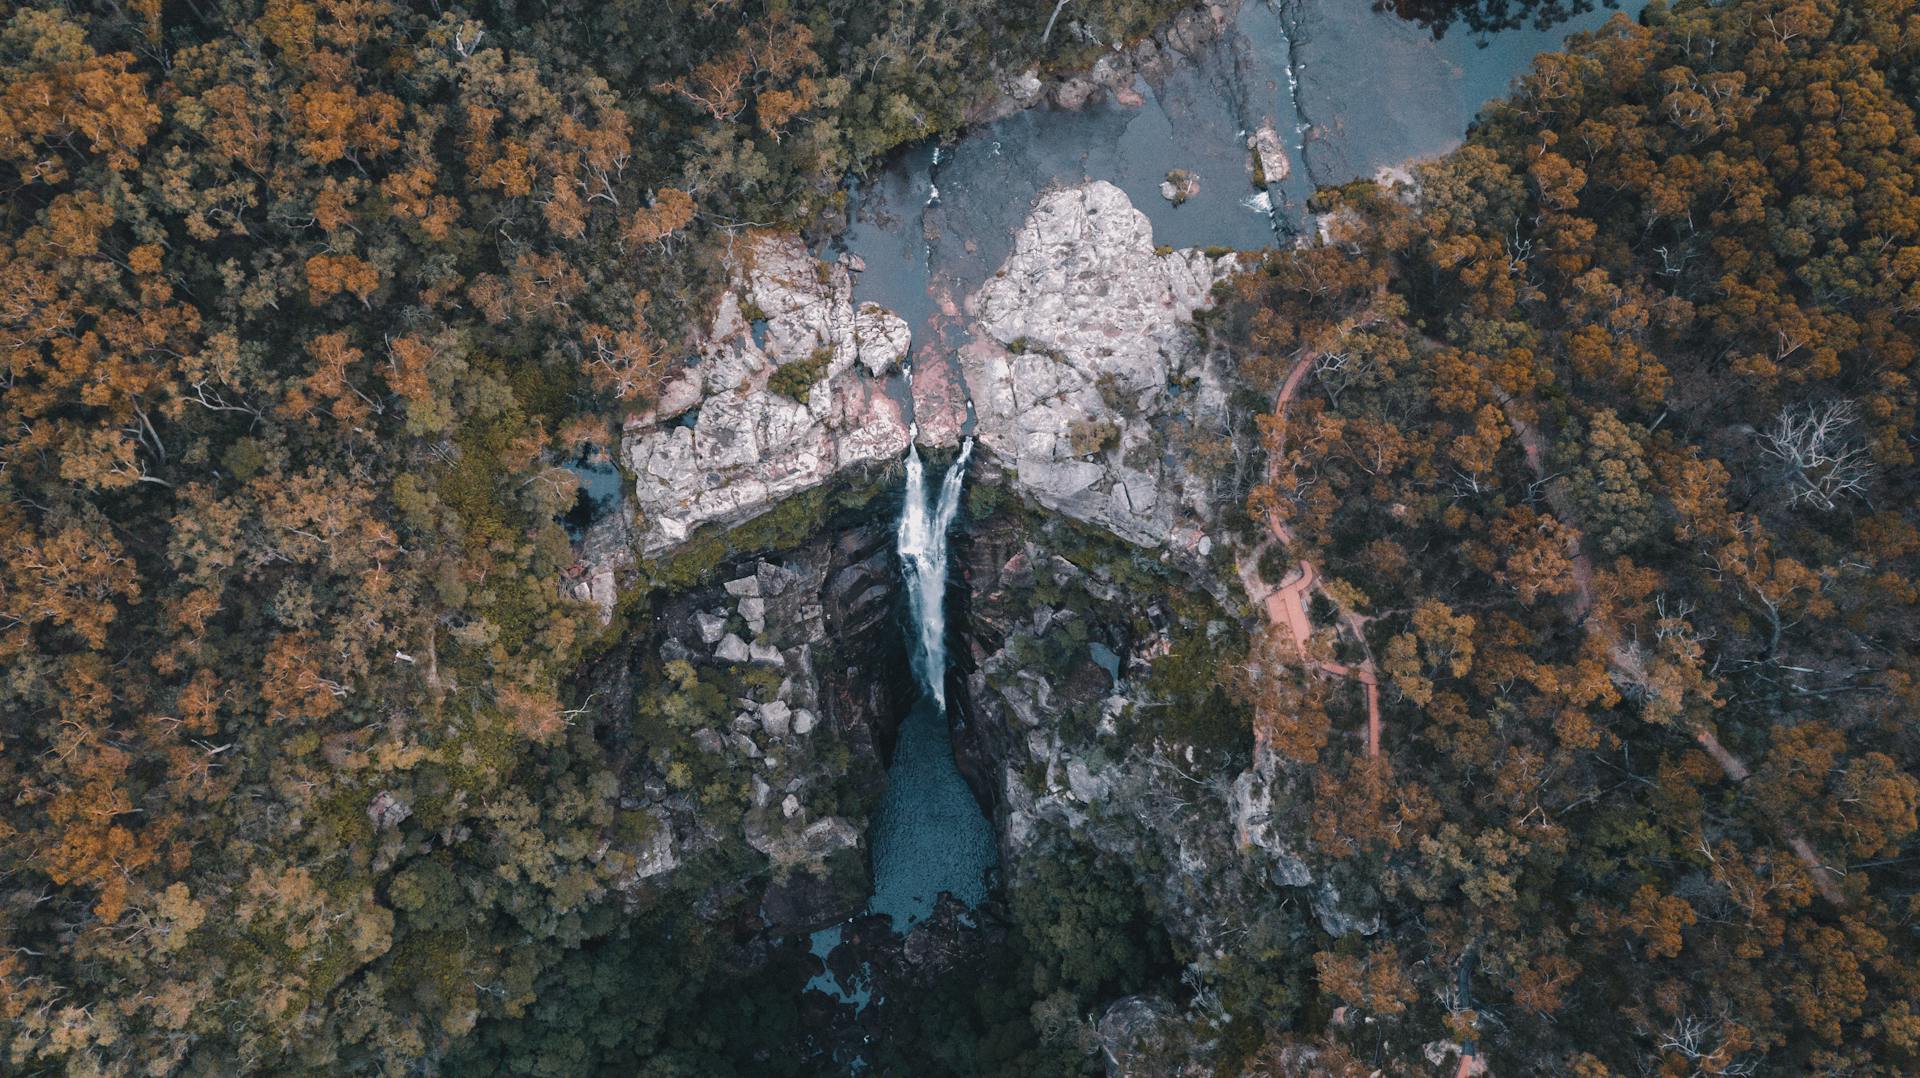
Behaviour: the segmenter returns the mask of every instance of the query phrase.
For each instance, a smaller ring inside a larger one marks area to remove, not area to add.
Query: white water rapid
[[[907,463],[905,503],[897,530],[896,546],[901,562],[910,618],[918,630],[912,659],[918,680],[941,714],[945,712],[946,635],[945,604],[948,567],[948,530],[957,512],[972,442],[969,437],[941,483],[936,501],[927,490],[924,465],[915,446],[911,447]]]

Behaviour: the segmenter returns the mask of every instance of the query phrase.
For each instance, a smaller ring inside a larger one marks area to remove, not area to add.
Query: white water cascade
[[[957,512],[973,440],[969,437],[941,482],[936,502],[927,492],[924,466],[915,445],[911,447],[907,463],[905,502],[897,530],[896,546],[901,562],[908,603],[908,616],[917,629],[913,660],[916,677],[941,714],[945,713],[946,632],[945,605],[948,564],[948,530]]]
[[[949,567],[948,531],[956,517],[973,442],[968,439],[940,482],[937,493],[929,490],[924,464],[916,448],[909,451],[903,507],[895,533],[906,603],[906,641],[920,694],[918,702],[901,722],[888,773],[888,784],[875,817],[872,835],[874,889],[869,910],[889,916],[895,931],[902,933],[931,914],[941,893],[951,894],[970,907],[985,899],[988,876],[997,859],[997,842],[991,827],[957,769],[950,732],[946,692],[947,652],[945,605]]]

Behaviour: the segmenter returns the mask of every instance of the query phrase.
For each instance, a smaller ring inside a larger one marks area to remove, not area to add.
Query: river
[[[835,246],[864,260],[856,297],[894,309],[914,327],[917,346],[960,339],[959,302],[1000,264],[1036,195],[1050,186],[1099,179],[1118,185],[1151,221],[1157,242],[1168,246],[1258,249],[1286,241],[1305,224],[1304,207],[1315,186],[1337,184],[1446,152],[1459,144],[1478,109],[1508,87],[1539,52],[1556,48],[1569,32],[1597,27],[1613,13],[1595,10],[1549,30],[1512,30],[1485,37],[1458,30],[1440,39],[1361,0],[1247,0],[1231,28],[1157,81],[1138,80],[1139,106],[1105,100],[1078,110],[1031,108],[967,133],[956,141],[909,146],[850,195],[850,224]],[[1247,135],[1270,122],[1285,142],[1293,167],[1271,216],[1251,181]],[[1160,185],[1175,168],[1197,175],[1200,189],[1177,207],[1160,196]]]

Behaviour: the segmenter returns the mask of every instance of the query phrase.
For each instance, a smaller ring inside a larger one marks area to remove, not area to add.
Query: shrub
[[[1076,419],[1070,423],[1068,432],[1071,451],[1076,456],[1084,456],[1105,451],[1118,443],[1120,434],[1119,426],[1111,420],[1099,419]]]
[[[822,347],[814,351],[808,358],[779,366],[770,377],[767,387],[772,391],[799,402],[805,402],[811,389],[825,374],[833,356],[831,348]]]

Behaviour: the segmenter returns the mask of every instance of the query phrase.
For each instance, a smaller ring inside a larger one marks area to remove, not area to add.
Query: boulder
[[[370,803],[367,809],[367,815],[377,831],[393,828],[412,816],[412,811],[409,805],[390,791],[381,791]]]
[[[1118,187],[1104,181],[1044,194],[1018,233],[1002,269],[967,300],[975,334],[958,356],[973,399],[979,441],[1015,474],[1017,484],[1048,508],[1100,526],[1140,546],[1161,546],[1173,535],[1181,501],[1204,512],[1212,501],[1201,482],[1187,482],[1163,445],[1162,419],[1175,413],[1224,412],[1225,387],[1202,359],[1190,316],[1210,301],[1210,288],[1234,270],[1234,256],[1213,257],[1196,250],[1156,251],[1149,221]]]
[[[734,633],[726,633],[720,642],[715,652],[716,657],[724,661],[738,663],[749,661],[750,655],[749,646]]]
[[[776,598],[784,594],[788,587],[798,578],[797,573],[770,562],[761,562],[756,567],[756,576],[759,586],[759,595],[771,598]]]
[[[791,727],[792,711],[789,705],[781,701],[775,700],[762,705],[759,710],[758,715],[760,724],[767,734],[776,737],[786,737]]]
[[[1261,186],[1269,187],[1280,184],[1290,176],[1291,163],[1283,141],[1272,121],[1268,119],[1247,140],[1247,145],[1252,154],[1256,183]]]
[[[656,556],[684,541],[703,523],[736,524],[766,511],[782,499],[824,483],[844,469],[900,456],[908,445],[908,424],[903,410],[876,376],[905,357],[911,336],[904,320],[871,303],[854,310],[848,267],[815,259],[795,234],[767,234],[747,246],[733,266],[733,289],[723,295],[700,343],[700,364],[673,380],[657,408],[638,417],[627,429],[622,449],[635,481],[637,543],[643,555]],[[768,383],[778,368],[799,363],[819,364],[802,400],[774,391]],[[742,297],[765,318],[748,321]],[[695,401],[689,373],[699,380]]]
[[[858,359],[870,374],[877,377],[886,373],[906,357],[911,346],[911,331],[905,320],[878,304],[868,303],[862,305],[855,317],[854,327]]]
[[[750,630],[757,635],[764,631],[767,607],[764,599],[755,596],[740,600],[737,611],[746,622]]]
[[[1023,108],[1032,105],[1041,97],[1044,87],[1037,69],[1031,68],[1023,72],[1005,78],[1002,85],[1003,92],[1015,103]]]
[[[677,867],[678,861],[674,847],[672,829],[662,814],[656,811],[651,813],[656,825],[650,837],[636,853],[635,867],[630,882],[634,882],[663,874]]]

